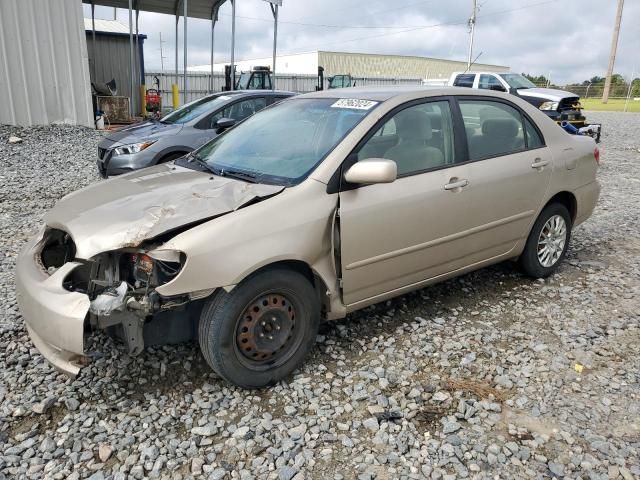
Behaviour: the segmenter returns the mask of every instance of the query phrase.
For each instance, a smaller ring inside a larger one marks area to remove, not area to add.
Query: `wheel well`
[[[569,212],[571,217],[571,221],[574,222],[576,218],[577,212],[577,201],[575,197],[571,192],[564,191],[558,193],[551,198],[547,203],[545,207],[553,203],[559,203],[563,205],[567,208]]]
[[[185,155],[189,153],[189,151],[173,151],[165,154],[160,157],[157,161],[158,164],[167,161],[168,158],[177,158],[181,156]]]
[[[308,279],[315,289],[320,300],[323,310],[323,315],[329,308],[329,299],[327,295],[328,289],[325,283],[321,277],[315,273],[312,269],[306,262],[298,260],[284,260],[265,265],[250,274],[252,275],[273,268],[286,268],[297,272],[303,275]]]

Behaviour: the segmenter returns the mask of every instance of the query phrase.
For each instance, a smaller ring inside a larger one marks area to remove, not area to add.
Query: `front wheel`
[[[552,274],[564,258],[568,247],[571,233],[571,217],[566,207],[559,203],[552,203],[543,209],[535,223],[529,236],[524,250],[520,258],[520,263],[524,271],[529,275],[535,278],[543,278]]]
[[[207,302],[201,315],[199,329],[199,341],[202,352],[208,364],[222,377],[229,382],[244,388],[259,388],[274,384],[285,377],[300,365],[312,347],[316,337],[320,321],[320,306],[314,287],[305,276],[297,272],[281,268],[273,268],[253,275],[229,292],[221,290]]]

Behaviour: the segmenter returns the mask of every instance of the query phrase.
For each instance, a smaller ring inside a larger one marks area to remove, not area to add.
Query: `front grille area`
[[[571,110],[576,110],[578,107],[580,98],[578,97],[570,97],[562,99],[559,103],[558,110],[562,112],[562,111]]]
[[[105,156],[107,152],[107,150],[103,148],[98,147],[98,158],[102,160]]]

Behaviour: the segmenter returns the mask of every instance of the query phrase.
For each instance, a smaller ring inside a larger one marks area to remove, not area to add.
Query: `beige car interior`
[[[397,171],[399,176],[443,166],[454,162],[452,129],[451,118],[447,101],[421,104],[401,110],[385,123],[369,140],[360,150],[358,154],[358,160],[363,160],[369,158],[383,158],[395,161],[397,165]]]

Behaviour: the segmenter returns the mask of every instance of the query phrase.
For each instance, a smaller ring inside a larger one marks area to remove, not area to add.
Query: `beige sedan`
[[[148,345],[197,339],[207,363],[223,378],[242,387],[261,387],[275,383],[299,366],[313,345],[320,321],[338,319],[369,305],[503,260],[518,259],[525,273],[538,278],[553,274],[567,251],[571,230],[591,215],[601,190],[595,176],[600,156],[592,138],[569,135],[536,108],[514,96],[494,92],[454,88],[353,88],[302,95],[261,111],[187,157],[93,185],[63,198],[45,217],[45,225],[19,257],[16,276],[19,305],[33,343],[54,366],[74,376],[87,360],[83,336],[90,330],[101,329],[122,339],[130,354],[138,354]]]

